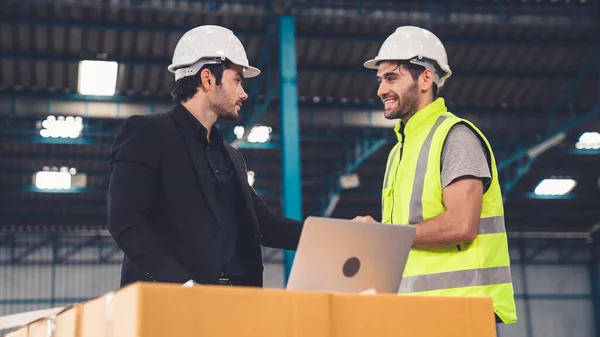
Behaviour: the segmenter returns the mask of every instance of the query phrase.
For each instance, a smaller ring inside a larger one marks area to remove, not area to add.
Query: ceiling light
[[[570,192],[576,185],[576,181],[572,179],[562,179],[564,178],[556,179],[552,178],[542,180],[535,189],[534,192],[537,195],[564,195]]]
[[[50,115],[45,120],[41,122],[40,136],[47,138],[49,137],[54,138],[78,138],[81,134],[83,127],[82,117],[74,117],[70,116],[66,118],[62,116],[57,117]]]
[[[242,139],[244,135],[245,128],[242,126],[239,125],[234,128],[234,134],[236,135],[237,139]]]
[[[115,92],[118,69],[118,63],[113,61],[84,60],[79,63],[78,84],[78,93],[85,95],[113,96]]]
[[[270,134],[272,130],[271,127],[265,126],[257,126],[252,128],[250,133],[248,136],[248,142],[253,143],[265,143],[269,141],[270,139]]]
[[[575,146],[578,149],[600,149],[600,133],[596,132],[584,132],[580,137],[578,141]]]
[[[71,188],[71,173],[67,172],[39,171],[34,176],[34,183],[37,188],[43,190],[48,189],[67,190]]]

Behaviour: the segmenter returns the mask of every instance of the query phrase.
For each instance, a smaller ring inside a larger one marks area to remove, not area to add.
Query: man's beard
[[[418,97],[418,90],[417,83],[414,83],[406,89],[402,96],[402,99],[398,101],[400,103],[396,111],[392,115],[390,119],[393,119],[410,117],[415,114],[418,110],[418,104],[419,106]]]
[[[233,121],[238,119],[238,114],[235,113],[235,109],[236,105],[232,105],[228,104],[229,101],[223,89],[218,85],[216,88],[214,100],[210,105],[210,109],[218,115],[218,119],[228,121]]]

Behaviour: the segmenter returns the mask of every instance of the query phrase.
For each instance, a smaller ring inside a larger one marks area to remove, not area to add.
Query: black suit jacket
[[[222,234],[219,211],[214,191],[210,181],[210,171],[200,143],[196,137],[188,116],[189,112],[181,105],[177,105],[174,109],[165,113],[130,117],[123,122],[114,141],[110,163],[110,178],[108,196],[108,230],[125,254],[122,270],[121,286],[138,281],[147,281],[184,283],[191,279],[204,284],[217,284],[221,269],[221,241]],[[262,286],[263,263],[260,244],[276,248],[295,250],[302,230],[302,222],[289,219],[272,213],[264,202],[247,183],[246,165],[242,156],[235,148],[225,142],[225,147],[240,182],[245,207],[237,211],[244,215],[239,234],[237,251],[245,271],[244,284],[250,286]]]

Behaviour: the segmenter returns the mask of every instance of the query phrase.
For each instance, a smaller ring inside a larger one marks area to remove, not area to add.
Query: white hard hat
[[[175,74],[175,80],[188,76],[194,75],[206,64],[216,64],[220,63],[226,59],[232,63],[242,67],[244,78],[250,78],[260,75],[260,70],[249,65],[245,50],[242,44],[232,31],[224,27],[213,25],[204,25],[192,29],[188,31],[181,37],[176,46],[172,60],[172,64],[168,66],[168,70]]]
[[[446,79],[450,77],[452,73],[448,63],[446,51],[442,43],[436,35],[429,31],[420,27],[408,26],[403,26],[396,29],[394,33],[387,38],[381,47],[378,54],[375,58],[364,63],[365,67],[371,69],[377,69],[379,62],[383,61],[402,60],[423,66],[432,70],[435,75],[435,82],[440,89],[443,86]],[[439,67],[439,69],[434,68]]]

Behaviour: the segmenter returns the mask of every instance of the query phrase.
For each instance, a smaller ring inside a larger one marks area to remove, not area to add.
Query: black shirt
[[[242,204],[239,181],[236,176],[234,167],[223,143],[224,139],[222,135],[214,125],[211,129],[210,138],[210,143],[207,139],[207,129],[189,112],[190,119],[195,129],[197,138],[201,142],[211,173],[212,171],[211,180],[215,193],[221,216],[223,229],[224,229],[222,247],[222,274],[226,276],[237,276],[243,274],[243,269],[236,251],[237,242],[240,225]]]

